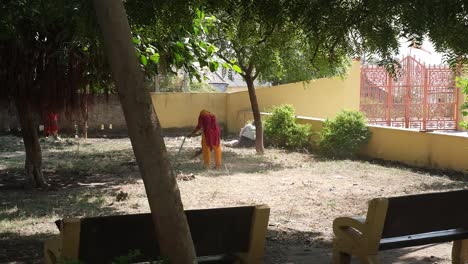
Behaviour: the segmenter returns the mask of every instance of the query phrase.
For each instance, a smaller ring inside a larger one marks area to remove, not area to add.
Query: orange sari
[[[220,143],[220,129],[217,123],[215,115],[203,109],[200,113],[197,126],[196,128],[203,130],[202,137],[202,149],[204,164],[205,168],[209,168],[211,157],[211,151],[215,151],[215,160],[216,168],[221,168],[222,154]]]

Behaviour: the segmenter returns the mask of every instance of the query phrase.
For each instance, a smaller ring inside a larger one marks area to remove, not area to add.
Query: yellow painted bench
[[[154,261],[159,258],[158,242],[155,235],[151,214],[134,214],[83,218],[79,219],[75,218],[60,220],[56,222],[60,231],[60,235],[52,240],[45,241],[44,249],[45,263],[52,264],[64,259],[73,260],[78,260],[82,263],[90,264],[99,263],[110,263],[118,257],[126,256],[133,250],[137,250],[141,253],[134,262]],[[196,251],[199,263],[247,263],[251,264],[262,263],[270,208],[265,205],[192,210],[185,211]]]
[[[386,198],[371,199],[366,217],[343,217],[335,219],[333,226],[335,237],[333,243],[333,264],[340,264],[350,263],[350,255],[356,255],[362,263],[370,263],[375,264],[380,263],[377,255],[379,251],[453,241],[452,256],[452,263],[457,264],[468,263],[468,190],[455,191],[414,195]]]

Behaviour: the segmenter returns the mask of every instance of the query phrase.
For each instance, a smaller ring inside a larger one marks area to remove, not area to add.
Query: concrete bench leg
[[[452,263],[455,264],[464,264],[468,263],[468,239],[463,240],[453,241],[452,254]]]
[[[54,264],[58,263],[59,258],[60,254],[61,240],[58,238],[54,239],[44,241],[44,263],[47,264]]]
[[[351,256],[348,254],[340,251],[334,248],[333,251],[333,264],[350,264],[351,262]]]
[[[257,205],[255,209],[251,225],[251,232],[248,252],[239,256],[241,260],[240,263],[245,264],[252,264],[263,263],[264,251],[266,237],[267,233],[269,217],[270,209],[267,205]]]

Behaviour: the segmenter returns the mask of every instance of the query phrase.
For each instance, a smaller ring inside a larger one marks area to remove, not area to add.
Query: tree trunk
[[[86,91],[85,98],[85,108],[84,119],[83,134],[83,138],[86,139],[88,138],[88,90],[86,87],[85,93]]]
[[[129,134],[133,149],[145,187],[162,255],[168,257],[172,264],[183,264],[196,263],[196,255],[176,180],[173,174],[164,142],[159,122],[151,102],[149,88],[145,83],[143,73],[140,68],[131,39],[131,34],[125,10],[122,1],[108,0],[94,0],[98,20],[103,36],[106,54],[109,61],[126,121]]]
[[[160,92],[160,75],[158,74],[157,73],[154,77],[154,85],[155,87],[154,92]]]
[[[188,75],[184,70],[183,75],[183,80],[182,89],[184,93],[190,92],[188,90]]]
[[[263,154],[264,152],[263,133],[263,129],[261,117],[255,90],[253,77],[248,74],[247,74],[245,78],[247,84],[251,106],[254,118],[254,121],[256,129],[256,150],[258,154]]]
[[[42,156],[41,147],[39,142],[39,138],[37,130],[37,126],[34,118],[32,108],[29,102],[25,99],[17,98],[15,101],[20,123],[21,125],[21,129],[25,150],[26,155],[25,162],[25,171],[27,183],[28,187],[47,187],[48,185],[43,176],[42,171]]]
[[[85,139],[89,138],[88,137],[88,123],[86,119],[84,122],[83,137]]]

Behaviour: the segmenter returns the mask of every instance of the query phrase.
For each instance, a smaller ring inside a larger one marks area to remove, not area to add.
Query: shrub
[[[272,109],[272,115],[265,120],[264,131],[266,142],[275,146],[282,147],[293,150],[308,149],[310,146],[311,129],[310,125],[298,124],[295,117],[295,109],[290,105],[282,105]]]
[[[322,131],[320,133],[319,145],[322,152],[329,156],[337,158],[347,158],[354,157],[361,146],[369,142],[371,135],[371,133],[366,125],[365,117],[361,112],[355,111],[341,111],[335,118],[330,120],[328,119],[324,122]]]
[[[129,250],[129,251],[128,255],[116,257],[112,262],[112,264],[126,264],[135,263],[138,258],[142,256],[142,255],[141,251],[137,249],[138,250]]]
[[[465,98],[464,103],[462,100],[461,109],[462,113],[461,111],[463,117],[467,117],[468,115],[468,78],[464,77],[456,77],[456,83],[458,88],[460,88],[462,93]],[[468,130],[468,121],[464,121],[462,117],[462,121],[460,121],[460,127]]]
[[[189,86],[190,93],[191,92],[210,93],[218,92],[218,90],[209,84],[205,82],[192,81]]]

